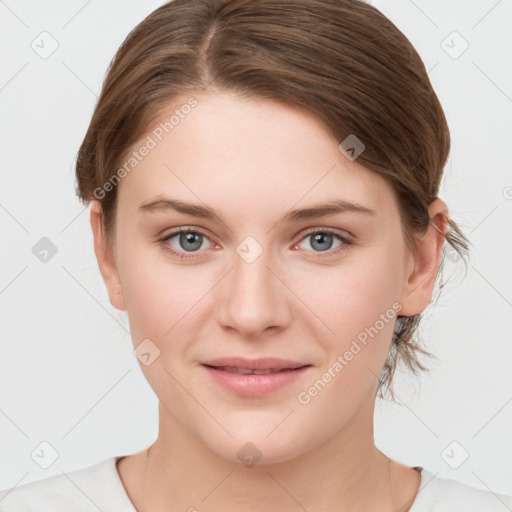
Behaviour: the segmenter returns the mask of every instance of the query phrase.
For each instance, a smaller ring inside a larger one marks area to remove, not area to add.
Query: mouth
[[[256,369],[244,368],[224,366],[219,366],[203,365],[217,370],[240,374],[245,375],[259,375],[272,374],[282,372],[298,370],[305,367],[311,365],[305,365],[300,367],[294,368],[290,368],[272,369],[270,368],[258,370]]]
[[[256,397],[268,394],[294,382],[313,365],[299,362],[273,358],[263,358],[251,360],[242,358],[224,358],[203,362],[200,366],[204,368],[213,380],[224,388],[240,396],[249,397]]]

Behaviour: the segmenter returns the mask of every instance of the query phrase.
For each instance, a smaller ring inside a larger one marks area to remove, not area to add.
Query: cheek
[[[390,347],[397,315],[401,307],[396,298],[396,286],[392,272],[386,272],[378,267],[365,266],[358,268],[352,267],[320,277],[315,282],[314,291],[309,291],[307,304],[323,322],[312,319],[318,325],[316,342],[321,345],[326,356],[316,376],[309,384],[310,388],[303,389],[305,400],[311,400],[312,407],[305,408],[308,412],[330,410],[334,424],[342,424],[354,414],[371,389],[375,388]]]
[[[399,266],[400,258],[397,252],[383,247],[376,246],[352,254],[335,267],[319,267],[313,272],[309,272],[297,278],[298,295],[304,298],[304,302],[335,335],[344,338],[356,336],[359,332],[372,325],[379,319],[381,314],[387,314],[388,325],[400,294],[399,282],[400,278]]]
[[[346,258],[337,268],[320,268],[312,275],[301,281],[300,297],[307,297],[306,303],[321,321],[309,316],[316,324],[317,340],[321,344],[326,356],[320,372],[325,375],[326,391],[317,402],[317,406],[329,407],[329,400],[339,401],[349,407],[357,402],[369,389],[376,384],[389,350],[397,316],[401,308],[399,301],[399,271],[400,257],[394,250],[380,246],[358,252],[357,257]]]
[[[178,332],[189,328],[193,321],[196,310],[201,310],[200,301],[205,299],[212,287],[212,276],[208,266],[181,265],[167,261],[164,250],[158,247],[142,248],[131,246],[124,248],[123,257],[119,264],[119,269],[133,337],[135,343],[144,338],[151,338],[158,346],[162,346]]]

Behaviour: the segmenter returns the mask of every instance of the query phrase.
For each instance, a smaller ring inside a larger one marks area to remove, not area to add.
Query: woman
[[[76,169],[79,199],[91,204],[91,224],[99,267],[113,306],[128,313],[134,346],[142,371],[159,399],[159,435],[148,450],[106,460],[87,469],[49,478],[4,492],[0,502],[5,512],[17,510],[221,511],[338,511],[501,510],[512,498],[436,477],[427,469],[403,465],[378,450],[373,440],[373,414],[376,396],[392,389],[393,372],[400,359],[414,372],[423,369],[417,354],[426,353],[413,339],[422,312],[429,303],[442,265],[445,240],[463,257],[469,244],[437,194],[450,145],[447,122],[420,58],[404,35],[375,8],[355,0],[175,0],[157,9],[129,34],[109,69],[89,128],[79,152]]]

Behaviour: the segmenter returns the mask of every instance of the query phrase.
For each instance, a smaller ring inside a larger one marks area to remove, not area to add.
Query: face
[[[194,94],[197,103],[169,129],[148,132],[133,148],[141,157],[119,185],[116,219],[115,250],[111,257],[96,228],[95,232],[96,253],[113,305],[128,312],[134,346],[141,353],[141,369],[159,399],[168,423],[182,426],[209,449],[227,460],[240,461],[240,449],[249,442],[257,447],[262,464],[290,460],[359,423],[369,424],[380,372],[389,349],[397,314],[410,315],[420,312],[429,302],[434,276],[432,272],[438,248],[430,242],[415,260],[406,248],[394,193],[386,181],[341,153],[338,144],[318,120],[306,112],[268,101],[242,99],[229,93]],[[247,359],[278,358],[286,362],[261,362],[261,368],[303,367],[265,375],[245,375],[220,368],[238,363],[212,360],[231,357]],[[154,126],[168,119],[190,96],[182,96],[164,111]],[[311,210],[329,202],[338,209]],[[338,208],[342,201],[360,208]]]

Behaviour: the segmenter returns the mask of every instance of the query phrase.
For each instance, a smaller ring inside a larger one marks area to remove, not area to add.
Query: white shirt
[[[43,479],[0,491],[0,512],[137,512],[126,493],[115,464],[122,456],[114,456],[86,468],[48,477]],[[409,512],[505,512],[512,509],[512,497],[505,495],[475,488],[451,479],[439,478],[425,468],[417,467],[421,472],[420,489]]]

